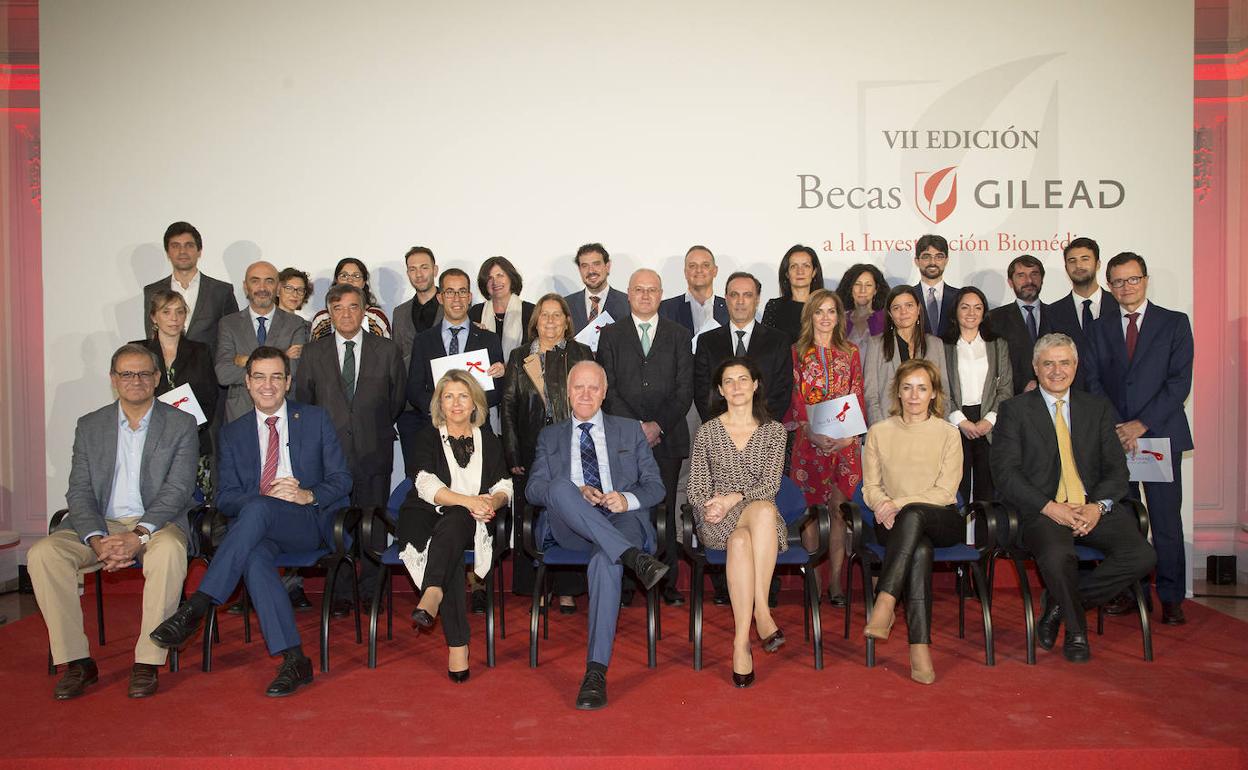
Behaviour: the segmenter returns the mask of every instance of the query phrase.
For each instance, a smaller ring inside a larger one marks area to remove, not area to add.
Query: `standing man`
[[[1191,391],[1194,359],[1194,341],[1188,316],[1147,301],[1148,275],[1144,257],[1124,251],[1107,262],[1106,277],[1119,308],[1117,313],[1103,313],[1089,336],[1094,355],[1094,366],[1088,374],[1089,392],[1108,396],[1122,421],[1115,428],[1124,451],[1136,453],[1139,438],[1169,438],[1173,482],[1144,482],[1144,497],[1147,501],[1156,555],[1156,590],[1162,605],[1162,622],[1173,626],[1186,623],[1182,605],[1186,591],[1186,560],[1181,511],[1182,499],[1181,454],[1194,448],[1184,404]],[[1128,494],[1139,500],[1139,483],[1132,483]]]
[[[251,352],[261,345],[280,348],[292,361],[297,361],[308,338],[308,323],[301,318],[277,307],[278,271],[272,264],[262,261],[251,264],[245,273],[244,292],[249,304],[242,310],[221,319],[219,336],[215,344],[215,371],[219,383],[229,388],[225,412],[226,422],[231,422],[252,409],[250,390],[245,383],[245,366]]]
[[[352,481],[328,415],[320,408],[286,400],[291,381],[290,362],[282,350],[263,345],[252,352],[246,364],[246,381],[255,409],[222,428],[220,454],[221,480],[216,499],[218,508],[232,522],[196,592],[171,617],[150,633],[151,640],[161,647],[182,647],[194,634],[211,607],[225,602],[242,577],[252,600],[270,656],[282,653],[283,659],[265,694],[271,697],[288,696],[313,680],[312,664],[303,651],[292,608],[274,562],[280,553],[320,550],[333,542],[333,512],[346,505]]]
[[[567,388],[572,415],[569,420],[544,428],[539,435],[535,457],[525,490],[529,503],[546,508],[539,543],[551,538],[564,548],[592,552],[588,569],[590,608],[587,670],[577,696],[576,707],[586,711],[607,706],[606,678],[618,617],[623,567],[628,567],[649,591],[669,569],[649,554],[656,537],[647,511],[660,502],[665,492],[646,435],[636,421],[602,412],[602,406],[609,384],[601,366],[590,361],[581,361],[569,371]]]
[[[722,327],[728,323],[729,314],[723,297],[715,296],[713,292],[713,283],[718,271],[713,253],[706,246],[694,245],[687,251],[684,262],[684,273],[688,289],[683,295],[671,297],[662,301],[659,308],[659,316],[680,323],[696,338],[708,321],[713,320]]]
[[[921,297],[924,304],[926,321],[926,333],[942,337],[953,318],[958,288],[947,285],[943,279],[948,260],[948,243],[944,237],[933,234],[920,236],[915,246],[915,264],[920,274],[920,280],[914,287]]]
[[[442,316],[442,305],[437,301],[438,289],[437,285],[438,271],[436,260],[431,250],[422,246],[414,246],[405,254],[406,272],[410,284],[415,291],[414,297],[402,303],[395,308],[392,319],[393,338],[398,345],[403,358],[404,372],[409,369],[413,343],[416,335],[440,323]],[[406,405],[396,424],[399,435],[405,466],[409,476],[414,475],[414,444],[422,423],[410,406]]]
[[[1081,356],[1089,361],[1093,355],[1088,342],[1088,335],[1094,322],[1104,313],[1115,315],[1118,311],[1118,303],[1109,292],[1102,289],[1097,279],[1099,267],[1099,245],[1091,238],[1081,237],[1073,240],[1065,247],[1063,254],[1065,271],[1073,290],[1064,298],[1046,307],[1052,331],[1064,333],[1072,338]],[[1086,390],[1086,366],[1077,372],[1074,387]]]
[[[119,400],[78,419],[67,498],[68,512],[55,532],[33,544],[28,554],[28,568],[36,599],[47,626],[53,664],[68,664],[53,693],[57,700],[75,699],[99,679],[83,626],[78,573],[95,565],[109,573],[141,561],[144,578],[141,627],[127,692],[131,698],[149,697],[157,692],[157,670],[166,661],[167,652],[148,641],[147,634],[176,610],[187,569],[188,513],[193,504],[198,453],[197,422],[188,414],[154,399],[159,366],[154,352],[130,343],[117,350],[111,358],[110,378]]]
[[[588,322],[604,311],[609,313],[613,321],[621,321],[628,313],[628,298],[626,294],[608,286],[610,255],[602,244],[591,243],[579,246],[574,260],[585,288],[565,297],[570,309],[572,324],[576,332],[582,330]]]
[[[142,330],[146,338],[150,323],[147,314],[151,296],[157,289],[170,289],[183,296],[187,306],[186,338],[206,344],[215,352],[218,339],[218,323],[224,317],[239,311],[231,285],[203,274],[196,267],[202,253],[202,239],[198,229],[186,222],[175,222],[166,229],[163,239],[164,249],[172,267],[171,275],[144,287]]]
[[[1034,388],[1036,383],[1032,362],[1033,350],[1037,340],[1051,331],[1049,320],[1049,308],[1039,300],[1045,273],[1044,265],[1035,256],[1024,254],[1012,260],[1007,268],[1007,280],[1016,297],[1015,302],[1000,306],[988,312],[992,329],[1006,340],[1011,360],[1014,396]]]
[[[667,530],[663,556],[669,571],[663,590],[663,600],[671,605],[683,604],[683,598],[677,589],[676,492],[681,463],[689,454],[690,440],[686,417],[693,399],[693,364],[691,350],[691,335],[682,325],[657,316],[662,294],[661,278],[655,271],[643,268],[634,272],[629,281],[628,297],[630,313],[602,330],[596,357],[605,371],[608,385],[607,408],[609,413],[639,421],[659,468],[665,492]],[[631,600],[631,590],[623,595]]]

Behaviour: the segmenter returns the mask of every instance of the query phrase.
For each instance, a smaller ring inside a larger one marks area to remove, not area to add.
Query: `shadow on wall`
[[[254,241],[235,241],[226,246],[223,252],[222,257],[226,272],[226,276],[213,276],[231,284],[235,289],[236,296],[239,300],[240,308],[244,306],[245,299],[241,288],[244,284],[247,268],[255,262],[265,259],[261,249]],[[279,271],[283,266],[275,265]]]
[[[125,275],[128,267],[131,278],[129,284],[135,289],[127,293],[126,298],[114,306],[117,329],[121,338],[128,341],[148,337],[147,311],[143,301],[143,287],[170,274],[170,268],[164,251],[155,243],[145,243],[138,245],[128,253],[120,253],[117,259],[119,275]]]
[[[89,335],[66,335],[50,342],[49,348],[63,350],[79,350],[82,363],[81,376],[77,379],[65,381],[57,387],[48,411],[47,446],[71,446],[77,419],[115,399],[108,377],[111,355],[120,346],[121,340],[116,335],[105,332],[96,332]],[[69,472],[72,459],[70,455],[56,456],[50,454],[47,458],[50,494],[47,505],[54,510],[64,506],[63,490],[67,489]],[[130,322],[132,329],[137,311]]]

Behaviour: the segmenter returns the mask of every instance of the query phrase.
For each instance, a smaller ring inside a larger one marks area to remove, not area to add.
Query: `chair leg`
[[[388,581],[386,588],[387,610],[387,640],[393,640],[394,596],[393,585]]]
[[[382,594],[388,587],[392,577],[389,564],[381,564],[378,575],[378,581],[373,593],[370,603],[367,660],[367,668],[372,669],[376,668],[377,628]]]
[[[353,610],[355,618],[355,623],[356,641],[357,645],[362,642],[361,627],[361,601],[359,587],[359,572],[356,567],[353,557],[347,556],[346,561],[351,571],[353,596]]]
[[[251,625],[250,621],[251,613],[251,606],[249,592],[244,582],[241,598],[243,611],[244,633],[244,643],[251,643]]]
[[[1151,633],[1151,624],[1145,594],[1141,589],[1139,583],[1134,583],[1132,587],[1137,603],[1141,625],[1144,659],[1149,662],[1153,661],[1153,647]]]
[[[98,642],[102,647],[105,643],[105,625],[103,595],[103,569],[94,572],[95,580],[95,591],[97,618]]]
[[[497,600],[500,638],[506,639],[505,604],[504,572],[500,563],[495,565],[494,569],[496,573],[497,591],[498,595]]]
[[[179,650],[176,648],[171,651],[169,658],[169,668],[171,673],[176,673],[180,670]]]
[[[981,565],[977,562],[970,564],[970,569],[973,576],[973,583],[980,601],[983,618],[983,624],[985,651],[985,666],[995,666],[995,648],[991,615],[991,609],[988,597],[988,593]]]
[[[702,641],[704,601],[704,588],[703,584],[705,577],[702,562],[695,561],[692,572],[693,581],[690,599],[690,639],[693,644],[693,667],[695,671],[702,670]]]
[[[821,603],[814,568],[809,566],[804,569],[805,575],[805,600],[806,608],[809,614],[813,640],[814,666],[816,670],[823,670],[822,628],[820,610]]]
[[[321,624],[319,636],[320,658],[320,672],[329,673],[329,653],[328,638],[332,604],[337,572],[342,563],[342,559],[335,559],[326,569],[326,579],[323,596]]]
[[[544,563],[538,563],[535,577],[530,616],[529,651],[529,666],[535,669],[538,665],[538,629],[546,568]]]
[[[857,555],[851,553],[848,557],[846,567],[846,588],[845,593],[846,605],[844,609],[844,639],[848,640],[850,631],[850,621],[852,613],[852,606],[854,565]]]
[[[1036,634],[1034,605],[1028,577],[1024,563],[1019,559],[1013,559],[1023,604],[1026,636],[1026,661],[1028,665],[1036,665]]]
[[[491,668],[495,667],[495,599],[494,592],[488,586],[492,575],[488,575],[485,581],[487,586],[486,595],[486,634],[487,656],[487,667]],[[499,565],[495,564],[491,569],[497,569]]]
[[[1102,637],[1104,626],[1104,611],[1103,606],[1097,606],[1097,635]]]
[[[969,588],[967,578],[967,571],[960,565],[956,567],[956,579],[955,584],[958,597],[959,607],[959,639],[965,639],[965,596]]]
[[[657,661],[656,638],[657,640],[659,604],[658,595],[659,589],[657,585],[646,592],[647,610],[647,638],[648,668],[656,668]]]
[[[202,657],[201,668],[204,673],[212,672],[212,646],[215,640],[219,639],[218,632],[218,616],[216,604],[209,608],[209,611],[207,615],[202,646]]]
[[[865,557],[859,560],[860,574],[863,581],[864,613],[864,623],[869,619],[873,608],[874,598],[871,581]],[[875,666],[875,640],[867,636],[865,640],[865,658],[867,668]]]

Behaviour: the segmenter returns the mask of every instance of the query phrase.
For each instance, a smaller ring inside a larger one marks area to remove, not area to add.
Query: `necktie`
[[[643,351],[643,355],[648,355],[651,345],[651,339],[649,333],[651,326],[649,322],[639,324],[641,332],[641,336],[640,340]]]
[[[458,338],[458,334],[463,330],[463,327],[455,326],[450,328],[452,339],[448,351],[448,355],[456,355],[460,353],[460,347]]]
[[[596,318],[600,311],[600,297],[592,295],[589,297],[591,305],[590,312],[587,319],[591,321]]]
[[[264,419],[268,429],[268,436],[266,452],[260,482],[259,491],[261,495],[265,494],[275,481],[280,455],[280,436],[276,427],[279,416],[271,416]]]
[[[1074,461],[1072,440],[1063,413],[1064,400],[1056,400],[1055,425],[1061,468],[1061,475],[1055,501],[1083,505],[1086,501],[1086,493]]]
[[[267,322],[267,318],[263,317],[258,317],[257,320],[258,325],[257,334],[256,333],[258,345],[265,345],[267,338],[267,331],[266,326]]]
[[[1128,323],[1126,331],[1126,345],[1128,358],[1128,362],[1132,361],[1139,334],[1138,322],[1139,312],[1127,313]]]
[[[929,287],[928,313],[927,326],[928,333],[936,334],[939,324],[939,307],[936,297],[934,287]]]
[[[342,372],[343,383],[346,396],[348,401],[352,401],[354,395],[356,380],[356,363],[354,351],[355,342],[348,340],[345,344],[345,352],[343,361]]]
[[[1038,331],[1034,312],[1035,308],[1031,305],[1023,305],[1026,312],[1026,323],[1031,340],[1034,346],[1038,336]]]
[[[590,486],[601,491],[602,487],[596,450],[590,431],[593,426],[591,422],[583,422],[578,425],[581,431],[579,441],[582,469],[583,481],[585,485]],[[604,506],[594,506],[604,513],[610,513]]]
[[[745,331],[741,330],[736,330],[737,340],[735,351],[735,355],[739,357],[744,357],[746,354],[746,349],[744,342]]]
[[[1084,330],[1089,330],[1094,320],[1093,315],[1091,310],[1092,300],[1086,298],[1082,303],[1082,310],[1081,325]]]

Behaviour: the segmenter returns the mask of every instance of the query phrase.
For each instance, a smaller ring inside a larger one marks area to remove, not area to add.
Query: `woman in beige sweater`
[[[863,494],[867,506],[874,511],[876,538],[886,548],[875,604],[863,634],[881,641],[889,637],[898,595],[904,590],[907,597],[906,616],[910,646],[911,679],[925,685],[936,681],[930,651],[932,549],[960,543],[964,532],[964,520],[955,507],[956,495],[962,474],[962,447],[959,431],[942,418],[944,411],[941,376],[936,366],[923,358],[913,358],[899,365],[891,386],[891,417],[870,427],[865,444]]]

